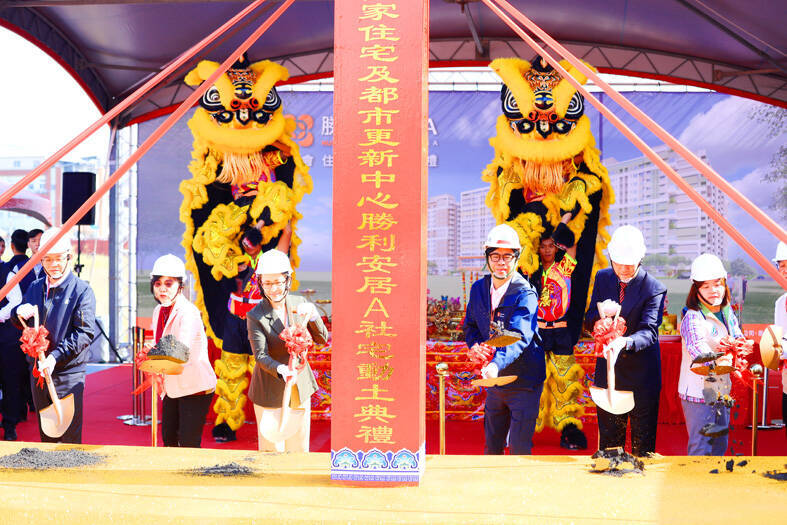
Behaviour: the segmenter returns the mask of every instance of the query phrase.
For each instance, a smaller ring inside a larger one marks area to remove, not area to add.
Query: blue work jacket
[[[511,375],[518,376],[517,380],[500,388],[514,389],[541,387],[545,379],[545,355],[539,344],[537,318],[537,294],[528,282],[519,273],[514,273],[507,290],[495,312],[495,322],[502,322],[505,329],[519,333],[521,340],[510,345],[497,349],[492,360],[498,367],[500,376]],[[491,276],[487,275],[472,284],[463,328],[468,348],[488,340],[490,336],[491,306]]]
[[[45,276],[33,282],[24,294],[22,304],[27,303],[37,307],[40,321],[48,330],[49,348],[47,354],[54,356],[56,363],[53,376],[84,373],[89,356],[88,348],[95,336],[95,297],[90,285],[70,272],[59,286],[50,290],[47,299],[47,277]],[[16,308],[11,317],[16,320]]]

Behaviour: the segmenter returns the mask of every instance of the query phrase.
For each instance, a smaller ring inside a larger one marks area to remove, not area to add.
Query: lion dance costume
[[[262,235],[262,251],[277,248],[288,251],[293,267],[298,266],[296,225],[301,216],[295,209],[304,194],[312,191],[312,182],[292,135],[296,123],[284,115],[275,84],[288,78],[288,71],[281,65],[266,60],[250,64],[244,55],[206,92],[188,124],[194,136],[192,159],[189,168],[191,179],[182,181],[179,188],[183,196],[179,217],[185,225],[183,240],[187,267],[195,277],[196,304],[201,310],[207,333],[222,351],[214,366],[218,379],[215,407],[217,427],[226,423],[233,432],[245,421],[247,374],[253,370],[254,358],[239,344],[223,345],[224,326],[229,321],[238,322],[227,314],[236,315],[245,328],[245,311],[233,307],[230,291],[239,272],[253,263],[241,248],[240,239],[247,228],[258,228]],[[203,61],[184,78],[188,85],[197,86],[219,67],[217,62]],[[260,300],[256,284],[247,281],[241,291],[248,295],[239,299]],[[252,269],[245,274],[253,277]]]
[[[501,92],[502,112],[496,123],[496,136],[489,140],[496,154],[481,178],[490,184],[486,202],[498,224],[505,222],[518,232],[522,246],[519,268],[525,275],[532,276],[541,270],[538,250],[540,239],[551,236],[559,247],[577,246],[576,265],[570,273],[568,304],[560,323],[567,328],[570,346],[566,356],[555,352],[547,354],[547,374],[536,431],[549,426],[561,431],[572,425],[579,431],[583,426],[579,418],[583,412],[578,400],[582,393],[583,369],[574,360],[573,349],[581,332],[591,279],[598,269],[606,266],[607,262],[602,252],[610,238],[604,228],[610,224],[608,209],[614,198],[606,168],[601,164],[588,117],[584,113],[584,98],[544,60],[538,57],[532,63],[516,58],[496,59],[489,65],[504,81]],[[583,83],[587,80],[566,61],[560,63],[574,78]],[[540,308],[549,298],[550,291],[541,290]],[[567,224],[560,223],[564,214],[571,214]]]

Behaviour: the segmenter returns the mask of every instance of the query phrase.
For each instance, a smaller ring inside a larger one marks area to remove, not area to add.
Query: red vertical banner
[[[332,374],[331,479],[362,483],[418,483],[424,469],[426,252],[428,0],[389,1],[335,0],[334,63],[335,67],[332,286]]]

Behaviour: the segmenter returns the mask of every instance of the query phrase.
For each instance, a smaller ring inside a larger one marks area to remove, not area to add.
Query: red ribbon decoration
[[[732,365],[734,369],[731,375],[733,380],[743,383],[748,388],[753,388],[753,382],[754,376],[749,369],[749,359],[754,349],[754,341],[745,339],[744,337],[734,338],[730,336],[726,336],[720,340],[718,350],[723,352],[732,358]]]
[[[280,338],[284,341],[290,356],[288,366],[292,370],[298,373],[304,369],[307,363],[307,352],[315,345],[312,338],[306,327],[296,325],[292,325],[286,327],[280,334]]]
[[[49,333],[45,326],[41,325],[36,328],[32,327],[25,327],[20,338],[21,346],[22,351],[27,355],[38,360],[40,356],[45,355],[49,345],[47,337]],[[40,373],[37,366],[33,365],[32,370],[33,377],[37,380],[37,387],[44,388],[44,378]]]
[[[473,370],[479,370],[485,367],[492,359],[495,353],[495,348],[483,343],[480,343],[468,349],[468,358],[473,365],[474,365]]]
[[[595,344],[595,356],[603,356],[603,348],[612,341],[623,335],[626,331],[626,323],[624,317],[617,317],[617,321],[612,317],[606,317],[595,322],[592,334]]]
[[[137,395],[141,394],[146,390],[152,387],[154,381],[157,383],[158,391],[163,393],[163,388],[164,378],[162,374],[151,373],[149,372],[144,372],[144,380],[137,388],[132,391],[132,395]],[[140,351],[136,354],[135,359],[137,367],[143,362],[149,359],[147,355],[150,349],[149,347],[143,345]]]

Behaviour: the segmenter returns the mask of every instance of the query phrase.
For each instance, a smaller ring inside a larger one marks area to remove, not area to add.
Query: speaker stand
[[[81,272],[85,266],[81,264],[81,225],[77,224],[77,256],[76,263],[74,266],[74,270],[78,277],[81,277]]]

